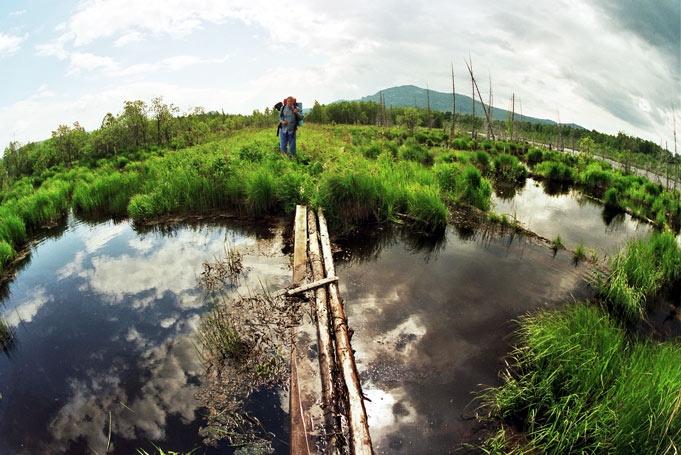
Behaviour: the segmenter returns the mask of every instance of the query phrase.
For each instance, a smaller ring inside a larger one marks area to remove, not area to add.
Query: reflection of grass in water
[[[15,333],[12,327],[6,320],[3,316],[0,320],[0,348],[4,351],[8,351],[13,346]]]

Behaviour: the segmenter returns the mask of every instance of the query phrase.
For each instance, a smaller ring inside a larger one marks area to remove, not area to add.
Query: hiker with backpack
[[[299,110],[295,98],[290,96],[286,99],[286,103],[281,107],[279,115],[280,127],[279,136],[280,134],[280,149],[283,153],[287,153],[287,144],[289,157],[295,157],[296,151],[296,132],[298,124],[303,121],[303,114]]]

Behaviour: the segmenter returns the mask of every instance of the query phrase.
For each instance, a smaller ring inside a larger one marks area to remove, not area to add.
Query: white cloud
[[[76,7],[60,9],[66,14],[53,20],[59,24],[34,48],[41,57],[55,57],[68,63],[64,69],[45,75],[43,82],[65,96],[51,101],[60,106],[35,105],[19,125],[25,99],[6,107],[8,124],[4,125],[0,107],[0,137],[39,140],[44,128],[31,126],[45,122],[51,128],[77,120],[97,128],[106,111],[118,111],[125,100],[146,99],[161,95],[174,104],[188,108],[195,106],[244,114],[273,105],[276,99],[292,93],[309,106],[316,100],[324,104],[340,99],[355,99],[394,85],[413,84],[444,92],[451,90],[450,63],[454,63],[458,91],[465,94],[468,76],[463,60],[471,56],[483,92],[492,80],[496,107],[505,107],[512,94],[522,101],[523,114],[574,123],[612,134],[622,131],[653,140],[672,136],[671,105],[680,106],[678,59],[669,59],[670,49],[680,49],[665,38],[677,37],[679,25],[667,20],[655,27],[663,11],[674,11],[667,1],[659,12],[651,11],[633,18],[636,11],[608,0],[541,3],[520,0],[512,5],[497,0],[410,2],[369,2],[354,0],[339,4],[302,0],[289,5],[286,15],[265,0],[238,0],[227,2],[212,0],[152,0],[145,2],[129,0],[71,1]],[[659,29],[665,40],[649,34]]]
[[[89,71],[100,70],[108,72],[115,71],[119,65],[111,58],[109,57],[98,56],[90,53],[83,53],[75,52],[70,54],[69,70],[66,72],[67,76],[83,71]]]
[[[0,32],[0,58],[13,55],[20,50],[22,42],[24,42],[28,37],[28,35],[20,36],[12,35]]]

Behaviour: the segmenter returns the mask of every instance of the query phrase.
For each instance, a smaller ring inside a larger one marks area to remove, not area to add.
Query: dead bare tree
[[[676,112],[674,111],[674,107],[672,104],[672,122],[674,133],[674,160],[676,163],[676,177],[674,180],[674,189],[676,189],[676,184],[679,180],[679,157],[678,153],[676,149]]]
[[[427,105],[427,127],[430,129],[432,126],[431,109],[430,100],[429,89],[428,84],[426,89]]]
[[[455,131],[455,124],[456,102],[455,81],[453,63],[451,63],[452,88],[452,105],[451,124],[450,137],[454,139]]]
[[[468,69],[471,74],[472,94],[472,137],[477,139],[476,121],[475,108],[475,90],[476,86],[472,74],[472,59],[469,53],[470,66],[467,62]]]
[[[492,88],[491,74],[488,71],[489,86],[489,95],[488,108],[490,112],[490,115],[488,116],[487,129],[487,137],[490,138],[494,138],[494,135],[492,129],[492,122],[489,120],[492,116],[493,97]]]
[[[472,64],[467,61],[465,61],[467,67],[469,72],[474,90],[474,94],[477,93],[484,112],[487,121],[488,127],[488,136],[491,140],[495,140],[494,134],[492,126],[491,113],[491,108],[486,107],[481,95],[477,84],[475,80],[472,68]]]

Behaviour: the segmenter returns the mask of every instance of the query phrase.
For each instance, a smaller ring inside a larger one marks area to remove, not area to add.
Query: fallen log
[[[373,451],[364,401],[353,352],[351,348],[347,321],[339,294],[337,282],[332,282],[329,286],[329,307],[331,311],[332,324],[335,340],[336,357],[343,381],[345,385],[348,401],[348,421],[350,436],[350,453],[357,455],[372,455]],[[336,277],[326,220],[320,208],[318,212],[319,234],[321,243],[323,260],[326,277]]]

